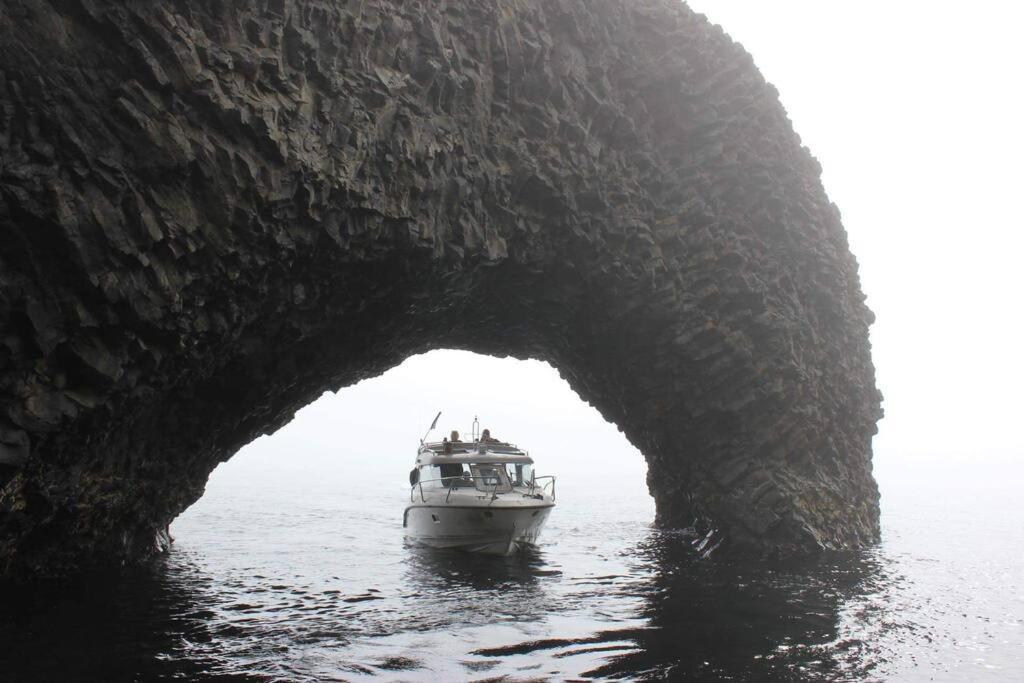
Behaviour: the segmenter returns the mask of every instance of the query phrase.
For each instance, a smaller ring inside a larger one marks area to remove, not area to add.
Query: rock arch
[[[155,3],[106,0],[8,2],[0,27],[0,573],[55,572],[150,555],[159,530],[201,493],[210,469],[252,438],[280,426],[318,394],[384,371],[411,354],[441,346],[548,360],[647,456],[659,518],[666,524],[700,522],[724,531],[733,548],[779,553],[861,545],[878,537],[877,490],[870,471],[870,442],[880,411],[867,337],[870,320],[838,212],[823,193],[818,164],[800,144],[776,97],[741,47],[676,0],[474,0],[428,3],[273,0]]]

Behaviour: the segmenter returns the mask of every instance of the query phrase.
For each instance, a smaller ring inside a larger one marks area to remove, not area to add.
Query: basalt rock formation
[[[878,491],[871,475],[870,442],[880,411],[867,335],[871,321],[838,212],[824,195],[818,165],[795,134],[774,92],[739,45],[677,0],[453,0],[433,2],[314,0],[5,0],[0,15],[0,575],[52,574],[147,557],[160,547],[167,523],[201,494],[210,470],[256,436],[275,430],[319,394],[385,371],[411,354],[442,347],[548,360],[646,455],[660,522],[717,529],[733,550],[773,554],[863,545],[878,537]]]

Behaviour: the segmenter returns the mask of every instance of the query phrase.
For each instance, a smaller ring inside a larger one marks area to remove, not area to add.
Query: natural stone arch
[[[775,95],[740,46],[675,0],[516,0],[421,3],[290,0],[156,3],[96,0],[62,3],[22,0],[0,15],[0,323],[0,460],[0,569],[56,571],[150,554],[155,534],[200,494],[211,469],[257,435],[277,428],[317,395],[383,371],[414,353],[441,346],[548,360],[646,455],[660,521],[669,524],[701,523],[724,531],[733,548],[780,552],[863,545],[878,534],[877,490],[870,472],[870,440],[880,413],[868,341],[868,312],[837,211],[824,196],[818,164],[801,146]]]

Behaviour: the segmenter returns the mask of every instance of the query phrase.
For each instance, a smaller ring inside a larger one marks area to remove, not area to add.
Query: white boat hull
[[[467,506],[436,504],[413,504],[406,509],[404,522],[408,537],[418,543],[437,548],[456,548],[474,552],[505,555],[515,552],[522,547],[535,544],[553,506],[551,502],[546,501],[535,505],[497,506]]]

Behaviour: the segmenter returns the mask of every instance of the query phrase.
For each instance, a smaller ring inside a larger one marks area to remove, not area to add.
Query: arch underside
[[[661,523],[714,528],[737,551],[780,553],[859,546],[878,538],[878,496],[870,465],[870,443],[880,411],[867,337],[871,320],[837,211],[823,193],[817,162],[802,148],[774,93],[742,49],[704,19],[673,0],[528,1],[423,3],[280,0],[256,3],[47,2],[27,0],[0,18],[0,322],[0,573],[55,573],[151,555],[159,530],[200,495],[211,469],[259,434],[274,430],[326,389],[338,389],[435,347],[545,359],[644,453]]]

